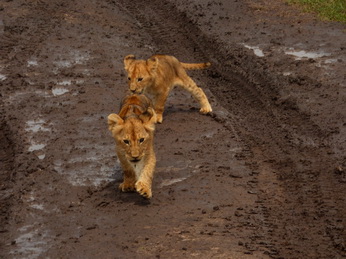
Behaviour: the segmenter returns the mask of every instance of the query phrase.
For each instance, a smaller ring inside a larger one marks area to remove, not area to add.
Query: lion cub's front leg
[[[154,173],[156,163],[156,159],[154,153],[140,173],[138,180],[135,184],[136,191],[141,195],[146,198],[150,199],[152,196],[152,191],[151,189],[152,185],[152,181]]]
[[[130,171],[124,171],[124,173],[123,178],[124,176],[123,182],[119,185],[119,189],[123,192],[128,192],[135,191],[136,189],[135,185],[136,181],[134,172]]]
[[[152,96],[152,100],[154,104],[154,108],[156,113],[157,123],[162,123],[163,121],[163,116],[165,104],[169,93],[169,90],[166,89],[165,91],[162,90]]]
[[[137,192],[142,196],[148,199],[150,199],[152,197],[151,184],[150,182],[150,184],[142,181],[138,181],[135,185],[136,189]]]

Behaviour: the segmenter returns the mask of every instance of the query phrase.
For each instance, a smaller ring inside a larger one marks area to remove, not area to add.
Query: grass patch
[[[346,0],[288,0],[288,3],[299,4],[303,6],[306,11],[310,12],[314,12],[318,14],[322,19],[332,21],[337,21],[341,22],[346,23]]]

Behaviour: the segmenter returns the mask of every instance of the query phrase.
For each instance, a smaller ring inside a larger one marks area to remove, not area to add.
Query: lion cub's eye
[[[129,76],[128,78],[129,82],[131,79]]]
[[[141,81],[144,79],[142,78],[139,78],[137,79],[139,83]]]
[[[130,141],[126,139],[122,141],[124,142],[124,143],[128,145],[130,144]]]
[[[144,138],[140,138],[139,141],[139,143],[143,143],[144,142]]]

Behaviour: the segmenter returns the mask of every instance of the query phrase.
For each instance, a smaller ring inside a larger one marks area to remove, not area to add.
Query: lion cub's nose
[[[139,155],[134,154],[136,155],[131,155],[132,159],[131,160],[132,162],[136,162],[140,161]]]

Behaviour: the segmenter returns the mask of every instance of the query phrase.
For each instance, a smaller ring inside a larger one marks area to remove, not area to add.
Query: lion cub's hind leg
[[[200,109],[200,113],[205,114],[206,114],[213,111],[207,97],[202,89],[199,87],[197,85],[186,73],[184,77],[184,78],[181,79],[181,82],[178,82],[178,86],[179,85],[184,89],[191,93],[191,94],[199,103],[201,108]]]

